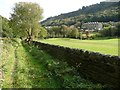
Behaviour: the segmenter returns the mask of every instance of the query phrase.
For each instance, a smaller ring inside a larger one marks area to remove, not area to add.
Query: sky
[[[94,4],[99,3],[102,1],[105,1],[103,0],[0,0],[0,15],[1,15],[9,19],[10,15],[11,12],[12,14],[12,8],[14,7],[15,3],[20,2],[35,2],[39,4],[40,6],[41,7],[42,7],[44,11],[43,14],[43,19],[45,19],[49,17],[58,15],[62,13],[62,14],[65,13],[66,13],[78,10],[79,9],[83,7],[81,6],[86,6]]]

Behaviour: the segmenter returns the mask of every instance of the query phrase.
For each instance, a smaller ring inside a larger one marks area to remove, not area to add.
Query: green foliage
[[[120,22],[118,22],[115,26],[107,25],[107,27],[104,27],[103,30],[100,31],[101,36],[106,37],[119,37],[120,29],[119,30],[120,26]]]
[[[63,26],[53,26],[49,28],[46,28],[48,32],[48,38],[55,38],[53,37],[61,38],[61,37],[65,38],[69,37],[70,38],[79,38],[80,36],[79,30],[76,28],[71,28],[65,25],[61,25]]]
[[[71,28],[70,37],[73,38],[78,38],[79,34],[78,29],[75,28]]]
[[[115,28],[116,32],[116,34],[119,38],[120,36],[120,21],[116,26],[116,30]]]
[[[100,30],[101,35],[106,36],[111,36],[111,27],[104,27],[104,28],[101,32]]]
[[[16,3],[14,8],[13,10],[13,14],[12,12],[10,20],[11,22],[11,26],[13,29],[13,31],[16,36],[26,38],[30,40],[32,39],[38,34],[40,27],[39,21],[42,19],[42,14],[43,10],[41,8],[37,3],[25,2],[18,2],[20,3]]]
[[[0,17],[2,20],[2,36],[5,37],[12,37],[13,35],[12,34],[12,30],[9,25],[9,20],[5,18],[0,15]]]
[[[47,36],[47,30],[45,28],[41,27],[40,30],[40,32],[38,34],[38,38],[46,38]]]
[[[52,26],[54,27],[46,28],[48,32],[48,37],[59,37],[61,32],[61,27],[57,26]]]

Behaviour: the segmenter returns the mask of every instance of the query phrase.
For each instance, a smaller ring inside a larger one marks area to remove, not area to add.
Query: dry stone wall
[[[47,44],[35,41],[33,41],[33,44],[37,47],[41,49],[42,49],[50,54],[56,58],[60,60],[66,61],[69,65],[74,66],[78,71],[84,78],[87,78],[95,82],[99,82],[103,84],[107,84],[112,86],[115,87],[119,87],[120,81],[120,76],[119,78],[120,72],[120,57],[116,56],[106,55],[95,52],[91,52],[80,49],[73,49],[66,47],[54,45]]]

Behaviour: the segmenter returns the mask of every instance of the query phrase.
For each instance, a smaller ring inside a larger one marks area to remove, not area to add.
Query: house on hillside
[[[102,30],[103,26],[102,23],[96,22],[89,22],[87,23],[83,23],[82,25],[82,29],[85,30],[90,30],[97,31]]]

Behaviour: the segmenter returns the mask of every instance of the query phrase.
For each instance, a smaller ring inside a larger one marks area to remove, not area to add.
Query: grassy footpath
[[[18,60],[17,76],[16,83],[15,87],[33,88],[47,88],[45,87],[52,88],[59,88],[60,86],[59,87],[59,82],[58,82],[52,77],[48,77],[48,73],[49,74],[43,63],[38,60],[51,60],[50,56],[43,53],[45,52],[42,51],[39,53],[36,48],[32,47],[27,46],[29,45],[24,45],[24,47],[22,46],[18,48],[17,53],[17,58],[19,61]]]
[[[2,76],[5,76],[1,78],[5,79],[3,83],[1,84],[5,87],[13,87],[11,86],[12,82],[11,77],[12,74],[11,73],[13,69],[14,63],[14,49],[16,48],[12,47],[12,44],[10,44],[7,42],[5,41],[7,40],[5,40],[2,45],[2,53],[0,54],[1,60],[0,66],[2,70]]]
[[[53,39],[39,40],[41,42],[52,44],[63,46],[73,48],[85,49],[86,50],[98,52],[105,54],[118,55],[118,39],[113,39],[99,40],[80,40],[76,39],[62,38],[51,38]]]
[[[12,42],[4,43],[2,57],[2,62],[1,66],[4,74],[3,88],[102,88],[103,86],[99,84],[94,84],[91,82],[80,77],[79,75],[73,67],[67,66],[69,65],[65,62],[59,61],[43,51],[31,45],[25,44],[26,43],[21,44],[19,40],[19,45],[16,43],[10,44]],[[9,47],[8,45],[9,44]]]

